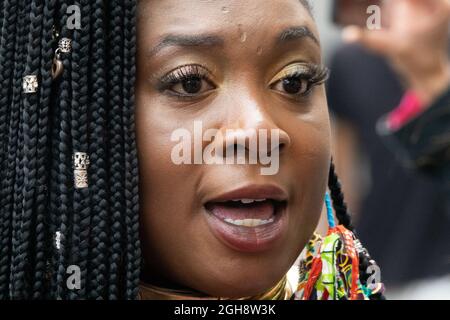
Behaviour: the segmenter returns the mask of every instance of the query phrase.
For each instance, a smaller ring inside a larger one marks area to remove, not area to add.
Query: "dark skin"
[[[316,26],[311,16],[298,0],[278,0],[275,11],[273,1],[247,0],[186,1],[172,0],[157,1],[143,0],[139,3],[136,99],[136,128],[140,166],[141,232],[145,282],[172,287],[188,287],[213,296],[238,297],[258,294],[273,286],[284,276],[300,253],[316,228],[322,209],[330,162],[330,126],[326,99],[323,85],[311,86],[308,91],[293,94],[292,86],[284,86],[282,80],[288,68],[300,62],[311,65],[321,65],[321,53]],[[255,253],[246,253],[234,250],[217,239],[208,227],[205,218],[204,201],[209,197],[246,184],[274,184],[287,191],[288,197],[287,208],[288,226],[286,231],[269,250]],[[280,129],[280,168],[277,174],[268,176],[260,175],[260,165],[174,165],[170,156],[174,143],[170,140],[172,132],[179,128],[193,129],[193,122],[201,120],[204,128],[227,129]],[[181,82],[161,89],[160,79],[180,68],[184,74],[200,69],[201,76],[207,78],[188,84]],[[297,30],[296,35],[279,40],[280,33],[288,29]],[[300,88],[309,87],[308,81],[300,79]]]

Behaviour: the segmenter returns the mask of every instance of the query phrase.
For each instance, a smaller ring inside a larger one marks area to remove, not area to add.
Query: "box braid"
[[[112,181],[111,186],[111,194],[113,201],[111,220],[111,235],[113,238],[113,242],[110,248],[109,260],[108,265],[112,274],[117,274],[121,257],[116,253],[121,252],[121,240],[124,235],[123,228],[120,223],[121,209],[125,205],[123,189],[121,184],[124,179],[124,175],[120,167],[124,165],[125,158],[124,149],[124,137],[122,131],[122,103],[123,97],[122,84],[120,80],[123,76],[122,71],[124,67],[123,56],[123,47],[118,40],[124,37],[124,20],[122,17],[121,8],[117,4],[118,0],[110,1],[112,9],[112,19],[108,19],[108,26],[112,31],[110,34],[110,42],[116,44],[108,50],[108,56],[112,62],[112,66],[108,70],[107,74],[108,78],[114,78],[114,83],[108,89],[113,98],[111,100],[112,106],[111,129],[112,134],[110,147],[113,164],[111,177]],[[117,290],[117,277],[114,277],[110,283],[107,289],[110,299],[116,298],[115,293]]]
[[[105,156],[108,153],[105,147],[109,134],[106,133],[107,119],[108,114],[106,109],[107,93],[107,89],[104,85],[106,82],[106,69],[107,67],[105,54],[106,50],[105,46],[106,42],[104,37],[105,29],[104,25],[106,17],[104,13],[105,8],[102,1],[95,1],[95,7],[92,9],[94,17],[93,28],[94,38],[98,40],[93,43],[93,51],[96,52],[96,66],[93,72],[93,93],[92,114],[93,118],[89,127],[89,135],[96,137],[97,145],[90,148],[89,153],[91,157],[92,180],[93,204],[93,210],[100,213],[92,218],[93,231],[92,240],[93,249],[89,256],[92,270],[92,274],[88,275],[90,282],[94,285],[90,293],[90,298],[94,298],[105,295],[106,270],[105,251],[107,247],[107,231],[105,225],[108,217],[107,212],[110,212],[110,204],[108,201],[108,195],[110,192],[107,181],[108,177],[108,173]]]
[[[127,239],[125,243],[126,289],[126,298],[129,299],[137,295],[134,289],[138,287],[139,281],[141,262],[139,258],[141,255],[141,247],[139,239],[139,216],[134,213],[139,211],[139,207],[138,186],[139,182],[138,159],[135,132],[135,116],[133,108],[135,104],[134,85],[134,79],[136,71],[136,64],[135,60],[136,52],[136,7],[135,0],[123,0],[125,8],[124,22],[124,35],[125,41],[124,50],[123,87],[123,105],[125,106],[123,116],[123,122],[126,129],[124,132],[125,148],[125,178],[126,224],[126,233]]]
[[[54,251],[56,253],[55,260],[56,269],[54,271],[56,278],[53,288],[56,288],[56,298],[61,299],[66,299],[64,288],[67,286],[64,280],[68,263],[68,256],[71,254],[70,249],[71,234],[70,217],[75,216],[75,212],[71,210],[70,206],[73,205],[72,194],[70,186],[72,184],[71,173],[71,155],[74,150],[72,145],[71,136],[71,104],[72,100],[71,82],[72,74],[70,59],[64,59],[63,62],[65,71],[62,76],[58,98],[59,112],[59,121],[54,124],[58,133],[56,137],[58,158],[54,159],[57,170],[58,178],[56,186],[58,197],[53,198],[54,205],[58,210],[56,222],[56,229],[60,234],[61,240],[59,249]],[[62,37],[72,38],[71,34],[63,22],[60,33]],[[59,11],[59,15],[63,16],[67,9],[67,3],[62,3]]]
[[[351,214],[349,212],[346,204],[344,198],[340,182],[335,171],[335,164],[331,161],[329,174],[328,185],[336,217],[340,223],[346,228],[351,231],[356,235],[356,231],[352,224]],[[369,266],[376,264],[376,263],[370,256],[366,249],[363,249],[359,254],[359,259],[360,281],[365,286],[370,275],[367,271],[368,271]],[[370,296],[370,300],[380,300],[385,299],[381,292]]]
[[[35,257],[28,257],[27,253],[31,247],[33,242],[29,240],[36,239],[37,229],[34,233],[31,227],[32,223],[36,224],[36,219],[40,214],[35,215],[37,202],[35,196],[37,185],[37,146],[39,118],[41,104],[40,99],[41,93],[40,91],[36,94],[23,96],[22,126],[23,134],[23,171],[22,198],[22,209],[20,218],[20,229],[18,227],[17,258],[12,270],[13,278],[18,279],[17,284],[13,291],[13,296],[20,297],[30,290],[29,283],[31,279],[26,279],[25,274],[28,272],[27,263],[34,263]],[[41,43],[43,8],[43,2],[30,2],[30,31],[28,34],[26,63],[25,66],[25,74],[31,74],[40,69],[41,61]],[[41,222],[38,222],[39,227],[42,227]]]
[[[352,222],[351,215],[347,208],[347,204],[345,203],[340,182],[335,171],[335,166],[332,160],[330,167],[329,178],[329,187],[330,193],[333,203],[333,207],[335,211],[336,216],[340,224],[344,225],[347,229],[353,232],[355,231]]]
[[[73,37],[73,50],[71,62],[72,78],[71,123],[72,145],[74,151],[82,151],[88,149],[88,134],[87,127],[88,123],[87,114],[87,107],[89,103],[89,91],[87,86],[80,85],[89,81],[88,74],[90,35],[91,29],[89,13],[91,9],[91,1],[85,0],[80,1],[81,15],[81,22],[82,32],[74,32]],[[73,190],[74,204],[74,211],[71,236],[72,236],[72,248],[76,249],[71,254],[71,265],[80,265],[81,277],[81,286],[80,291],[70,291],[70,299],[75,299],[85,296],[86,292],[86,276],[89,245],[87,240],[89,235],[88,231],[90,222],[90,197],[89,188]]]
[[[138,175],[138,168],[134,129],[135,21],[136,0],[119,1],[89,0],[5,0],[0,3],[0,284],[0,299],[136,299],[140,270]],[[88,188],[75,189],[72,156],[76,152],[86,152],[90,158],[88,170]],[[72,39],[72,53],[60,54],[64,70],[56,80],[51,77],[51,67],[58,41],[62,37]],[[67,24],[67,7],[74,4],[81,9],[81,29],[68,29]],[[71,265],[79,266],[81,273],[81,288],[72,290],[67,287],[67,268]],[[25,75],[37,75],[39,86],[36,93],[25,93],[22,89],[22,80]],[[60,233],[60,246],[56,246],[56,232]]]
[[[24,147],[23,134],[23,108],[24,102],[22,98],[20,86],[21,84],[21,77],[25,70],[25,64],[20,61],[15,61],[15,84],[18,87],[13,87],[13,103],[18,105],[19,109],[13,111],[12,121],[10,123],[14,127],[10,129],[15,140],[15,145],[10,150],[14,150],[15,154],[10,153],[8,163],[12,165],[14,163],[16,170],[12,169],[11,185],[15,191],[11,196],[11,222],[12,228],[11,251],[16,253],[11,256],[10,269],[10,277],[14,280],[8,287],[9,292],[12,297],[16,297],[20,291],[25,291],[23,279],[18,279],[17,272],[23,277],[28,274],[18,269],[24,266],[19,260],[25,258],[24,253],[19,250],[21,243],[21,217],[23,205],[23,173],[24,169],[23,165],[24,161],[23,151]],[[18,8],[19,12],[19,20],[22,16],[25,21],[25,25],[18,25],[16,29],[18,34],[18,38],[15,47],[18,57],[23,61],[26,57],[28,49],[27,41],[27,35],[31,26],[29,15],[26,15],[27,7],[25,4],[19,4]]]
[[[35,241],[36,245],[35,272],[33,282],[33,298],[37,299],[43,296],[45,285],[44,277],[46,269],[45,250],[50,244],[46,242],[45,234],[47,233],[46,199],[47,189],[47,175],[48,169],[46,164],[46,160],[48,149],[45,147],[41,148],[37,148],[37,173],[36,204],[36,222]],[[51,89],[52,81],[50,75],[46,72],[51,66],[51,61],[49,61],[53,51],[52,44],[52,38],[53,14],[55,5],[55,1],[48,1],[43,7],[43,15],[51,18],[47,20],[42,20],[41,55],[40,72],[42,76],[42,85],[40,93],[41,100],[40,103],[40,110],[38,116],[38,138],[37,146],[47,146],[49,129],[48,122],[48,115],[51,98]]]
[[[12,167],[17,148],[18,109],[11,108],[13,96],[18,90],[13,90],[14,84],[21,85],[16,81],[17,75],[17,69],[14,62],[14,52],[21,53],[15,50],[19,42],[19,37],[14,35],[20,35],[19,28],[17,22],[20,10],[16,1],[2,1],[1,23],[0,54],[0,79],[1,83],[0,94],[0,131],[1,145],[0,156],[2,169],[0,173],[1,177],[0,210],[0,274],[0,299],[8,294],[11,262],[11,249],[12,245],[9,236],[12,231],[12,212],[11,208],[12,196],[11,189],[14,182],[13,177],[14,171]]]

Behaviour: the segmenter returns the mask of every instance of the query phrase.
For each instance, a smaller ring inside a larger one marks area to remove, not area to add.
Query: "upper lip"
[[[287,201],[288,197],[287,192],[279,186],[273,185],[246,185],[246,186],[232,190],[211,198],[205,203],[216,202],[222,202],[229,201],[237,199],[270,199],[278,201]]]

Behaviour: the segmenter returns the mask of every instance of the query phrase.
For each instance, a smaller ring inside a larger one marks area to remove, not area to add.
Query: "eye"
[[[184,94],[193,95],[202,93],[208,90],[214,89],[214,87],[209,84],[206,80],[201,78],[197,76],[188,76],[188,77],[181,79],[170,88],[174,92],[178,94]]]
[[[298,76],[290,76],[292,77],[287,77],[282,79],[278,81],[273,85],[273,89],[293,95],[299,95],[307,93],[310,87],[310,83],[306,80],[301,78]]]
[[[209,72],[207,69],[199,65],[184,65],[170,72],[161,79],[160,80],[159,90],[168,94],[180,97],[196,97],[216,88],[208,76]]]
[[[295,63],[285,68],[274,77],[270,84],[271,89],[291,96],[298,97],[306,96],[310,92],[312,88],[325,82],[328,77],[329,72],[327,67],[303,63]]]

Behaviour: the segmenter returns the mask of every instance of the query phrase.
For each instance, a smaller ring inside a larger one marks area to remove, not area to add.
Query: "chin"
[[[267,291],[274,286],[279,282],[281,278],[273,281],[267,281],[259,278],[257,279],[249,279],[245,281],[237,283],[236,285],[231,285],[227,287],[217,288],[211,293],[208,294],[219,297],[224,297],[233,299],[237,299],[242,297],[255,296],[263,293]]]
[[[214,280],[208,279],[204,282],[202,286],[197,286],[193,288],[214,297],[238,298],[258,295],[265,292],[277,284],[287,272],[289,268],[285,268],[280,271],[274,269],[274,264],[269,264],[273,268],[266,268],[259,270],[261,268],[240,268],[241,271],[223,271],[215,276]],[[242,272],[242,270],[247,270],[246,272]]]

